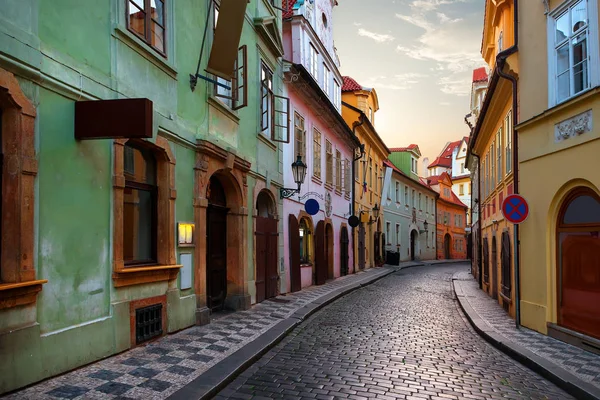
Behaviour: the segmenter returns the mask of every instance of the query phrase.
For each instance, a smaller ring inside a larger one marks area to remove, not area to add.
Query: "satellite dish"
[[[306,201],[305,206],[305,211],[310,215],[315,215],[319,212],[320,208],[318,201],[314,199],[310,199]]]
[[[359,219],[357,216],[353,215],[349,217],[348,220],[349,225],[353,228],[357,227],[359,224]]]

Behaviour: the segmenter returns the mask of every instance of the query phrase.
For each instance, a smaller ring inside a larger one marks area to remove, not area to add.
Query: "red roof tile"
[[[456,147],[460,146],[461,142],[461,140],[453,142],[450,142],[445,148],[440,156],[440,157],[445,158],[451,158],[454,150]]]
[[[451,168],[452,161],[451,158],[445,157],[438,157],[430,164],[429,164],[428,168],[439,167]]]
[[[488,75],[486,70],[485,67],[481,67],[474,70],[473,71],[473,82],[479,82],[488,81]]]
[[[298,0],[283,0],[282,8],[284,9],[282,17],[284,19],[291,18],[293,15],[293,8],[297,1]]]
[[[352,78],[348,76],[343,76],[343,81],[342,92],[350,91],[363,90],[363,87],[359,84]]]
[[[463,203],[452,190],[451,192],[452,198],[451,202],[462,207],[467,208],[469,207]],[[443,199],[447,201],[449,200],[447,199]]]
[[[402,152],[416,149],[418,146],[415,144],[410,144],[409,146],[405,147],[390,148],[390,151],[393,152]]]
[[[427,184],[428,186],[437,185],[439,182],[440,176],[434,175],[436,176],[431,176],[426,178],[427,180]]]

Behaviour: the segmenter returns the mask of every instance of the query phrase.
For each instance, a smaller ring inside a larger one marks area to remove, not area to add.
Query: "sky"
[[[485,65],[480,53],[485,0],[338,0],[339,5],[334,8],[333,23],[334,39],[341,65],[341,73],[352,77],[363,86],[376,88],[380,109],[375,115],[375,127],[388,147],[402,147],[412,143],[418,144],[423,158],[429,157],[430,161],[437,157],[446,143],[469,135],[469,128],[464,122],[464,116],[469,113],[470,92],[473,69]]]

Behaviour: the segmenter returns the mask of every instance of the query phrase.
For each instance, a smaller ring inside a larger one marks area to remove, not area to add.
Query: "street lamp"
[[[426,221],[424,221],[423,224],[425,232],[429,231],[428,230],[428,222]]]
[[[378,206],[376,203],[372,210],[373,212],[374,220],[376,221],[378,220],[379,212],[380,211]]]
[[[295,183],[298,185],[298,189],[284,188],[280,188],[280,199],[288,198],[292,196],[296,193],[300,192],[301,185],[303,184],[305,177],[307,168],[306,164],[303,163],[301,155],[298,155],[296,161],[291,165]]]

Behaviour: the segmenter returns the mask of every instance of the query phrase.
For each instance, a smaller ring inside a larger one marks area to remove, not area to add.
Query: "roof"
[[[359,84],[352,78],[348,76],[343,76],[343,81],[342,92],[352,91],[363,90],[363,87]]]
[[[283,8],[282,19],[292,18],[293,14],[293,8],[297,1],[298,0],[283,0]]]
[[[440,176],[436,175],[435,176],[431,176],[426,178],[427,185],[430,186],[439,184]]]
[[[420,176],[419,180],[415,180],[410,177],[407,175],[393,164],[389,159],[387,159],[383,161],[384,165],[388,166],[388,167],[392,168],[392,170],[396,172],[410,180],[436,194],[438,194],[437,192],[426,184]]]
[[[440,167],[451,168],[452,164],[452,162],[451,158],[445,157],[437,157],[432,163],[428,165],[428,168]]]
[[[414,150],[418,148],[418,145],[414,144],[410,144],[410,145],[406,147],[402,147],[390,148],[390,151],[393,152],[402,152]]]
[[[468,206],[463,203],[457,196],[453,191],[451,191],[452,199],[453,200],[444,199],[440,197],[440,199],[441,199],[447,202],[450,202],[465,208],[468,208]]]
[[[488,80],[488,75],[485,67],[481,67],[473,70],[473,80],[472,78],[473,83],[480,82],[487,82]]]
[[[449,158],[451,159],[454,149],[460,146],[462,140],[458,140],[460,141],[456,141],[448,143],[445,148],[440,155],[441,158]]]

